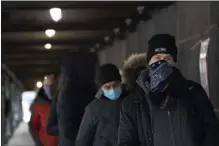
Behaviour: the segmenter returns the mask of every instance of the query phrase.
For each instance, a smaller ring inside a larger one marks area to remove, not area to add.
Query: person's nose
[[[161,61],[165,61],[165,59],[166,58],[162,57],[158,60]]]

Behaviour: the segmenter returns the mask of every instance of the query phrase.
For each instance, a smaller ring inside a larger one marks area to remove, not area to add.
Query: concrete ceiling
[[[37,2],[31,1],[19,2],[3,1],[2,4],[2,59],[3,63],[7,65],[23,83],[27,90],[33,89],[35,85],[35,81],[43,79],[44,75],[51,72],[59,72],[60,60],[62,56],[70,51],[90,51],[91,48],[95,48],[96,52],[100,49],[109,44],[103,40],[105,36],[109,36],[111,42],[117,37],[114,32],[114,28],[119,28],[123,32],[129,29],[129,27],[135,28],[137,24],[140,20],[145,20],[150,19],[150,12],[156,9],[160,9],[171,4],[173,2],[152,2],[130,1],[127,2],[123,1],[118,2],[114,1],[108,2],[101,1],[97,2],[69,1],[65,2],[58,1],[54,2],[39,1]],[[60,22],[55,22],[50,18],[49,11],[51,7],[58,7],[62,9],[62,18]],[[49,39],[45,34],[46,29],[56,29],[56,35]],[[52,49],[46,50],[43,46],[47,43],[52,43]],[[137,10],[137,6],[144,6],[144,10],[141,15]],[[125,21],[128,17],[132,19],[132,23],[128,27]],[[95,47],[95,43],[100,43],[100,47]]]

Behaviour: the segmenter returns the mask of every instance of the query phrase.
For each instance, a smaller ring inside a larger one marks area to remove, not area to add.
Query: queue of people
[[[177,48],[174,37],[168,34],[156,34],[148,42],[148,47],[147,52],[130,56],[124,63],[120,73],[119,68],[110,63],[104,64],[98,67],[93,55],[89,53],[78,53],[70,54],[65,57],[61,65],[61,72],[57,84],[55,75],[51,75],[44,81],[44,86],[40,89],[31,109],[32,115],[30,123],[30,131],[34,138],[37,145],[52,146],[219,146],[219,122],[217,118],[212,105],[207,95],[201,85],[185,78],[177,67]]]

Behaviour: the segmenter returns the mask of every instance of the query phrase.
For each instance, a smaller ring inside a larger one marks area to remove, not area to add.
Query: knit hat
[[[101,66],[100,67],[97,73],[97,82],[99,85],[100,86],[104,85],[106,83],[113,81],[119,81],[117,80],[121,81],[121,77],[119,71],[119,70],[115,65],[111,64],[105,64]]]
[[[153,56],[160,53],[171,54],[175,62],[177,61],[177,47],[175,41],[175,37],[168,34],[157,34],[153,36],[148,42],[147,60],[147,64]]]

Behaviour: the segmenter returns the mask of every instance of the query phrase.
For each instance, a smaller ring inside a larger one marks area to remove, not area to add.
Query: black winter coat
[[[123,93],[120,98],[118,100],[114,101],[108,99],[102,95],[99,99],[96,99],[91,102],[86,108],[80,128],[77,137],[76,142],[76,146],[115,146],[117,145],[118,135],[119,119],[120,113],[120,108],[125,95]]]
[[[184,82],[187,83],[182,90],[182,100],[180,100],[180,104],[182,104],[186,110],[186,118],[192,133],[192,139],[196,144],[193,146],[219,146],[219,125],[218,120],[214,112],[212,105],[209,100],[206,94],[201,85],[191,81]],[[154,146],[153,137],[155,132],[152,127],[152,118],[153,114],[150,113],[150,109],[149,104],[147,99],[149,95],[141,87],[137,86],[133,91],[124,101],[121,109],[120,118],[119,136],[118,141],[118,146]],[[162,145],[166,146],[165,143]],[[162,125],[165,127],[166,125]]]
[[[94,78],[96,63],[96,61],[93,55],[88,53],[73,53],[65,57],[61,67],[64,78],[64,84],[61,88],[60,94],[58,98],[57,110],[58,116],[58,122],[59,146],[75,146],[75,141],[77,134],[83,115],[85,107],[95,98],[96,89],[94,83]]]

